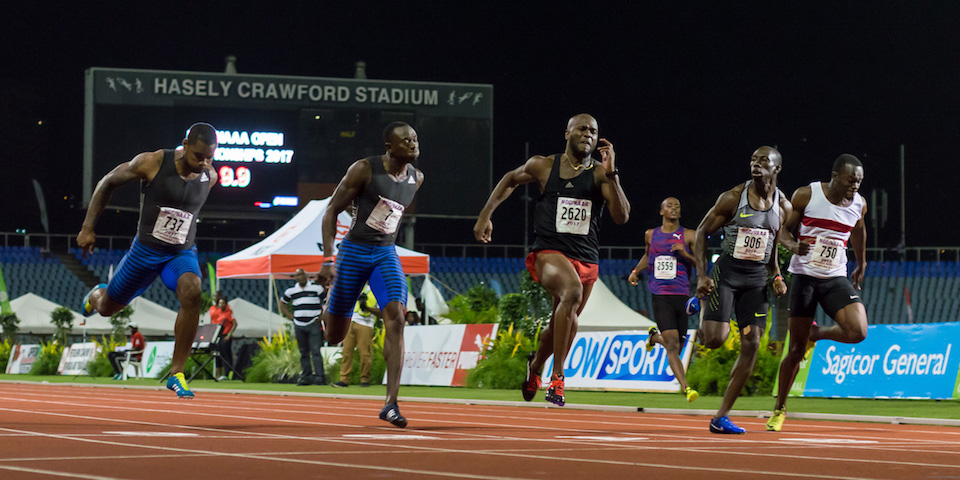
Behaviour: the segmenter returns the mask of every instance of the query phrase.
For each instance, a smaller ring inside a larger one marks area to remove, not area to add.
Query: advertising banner
[[[6,374],[28,374],[34,361],[40,356],[41,346],[37,344],[17,345],[12,347],[6,370]]]
[[[930,324],[869,325],[866,340],[856,344],[844,344],[826,340],[818,341],[810,357],[804,362],[790,391],[790,395],[815,397],[960,399],[960,355],[953,347],[954,342],[960,344],[960,323],[928,323]]]
[[[64,348],[58,369],[58,373],[62,375],[80,375],[88,373],[86,369],[88,363],[96,357],[97,346],[95,342],[86,342],[84,343],[76,343]]]
[[[404,332],[405,351],[403,370],[401,375],[400,384],[408,385],[464,386],[468,369],[475,368],[485,339],[495,337],[499,324],[459,324],[457,325],[431,325],[405,327]]]
[[[615,331],[611,332],[581,332],[577,334],[564,364],[565,388],[570,389],[582,388],[589,389],[636,390],[670,392],[680,391],[679,384],[668,364],[666,352],[662,345],[656,344],[652,352],[647,352],[645,348],[648,337],[647,332],[633,331]],[[696,330],[688,330],[684,339],[680,356],[685,370],[689,364],[693,349],[692,338]],[[545,363],[542,377],[547,384],[553,369],[553,356]]]
[[[141,376],[145,378],[159,378],[161,370],[169,364],[173,355],[174,341],[158,341],[147,343],[144,354],[142,358],[142,369]],[[134,369],[129,366],[126,373],[128,377],[134,377]]]

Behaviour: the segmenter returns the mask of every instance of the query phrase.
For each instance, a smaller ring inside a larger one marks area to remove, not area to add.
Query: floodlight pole
[[[904,249],[906,248],[905,233],[905,149],[904,144],[900,144],[900,176],[901,198],[900,207],[901,211],[900,220],[900,225],[901,235],[900,244]]]

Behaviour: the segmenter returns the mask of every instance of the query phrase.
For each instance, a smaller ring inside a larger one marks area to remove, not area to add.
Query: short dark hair
[[[839,173],[845,168],[845,166],[849,165],[855,168],[858,167],[862,167],[862,164],[858,158],[853,155],[849,154],[841,154],[835,161],[831,171]]]
[[[391,123],[386,126],[383,132],[383,139],[384,143],[390,142],[393,134],[396,129],[402,127],[407,127],[411,126],[408,123],[400,121],[396,121]]]
[[[216,146],[218,142],[216,129],[208,123],[199,122],[194,124],[189,128],[187,136],[187,144],[195,144],[198,140],[207,145]]]

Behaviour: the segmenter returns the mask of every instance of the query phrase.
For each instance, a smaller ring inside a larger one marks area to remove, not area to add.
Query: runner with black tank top
[[[403,330],[408,292],[406,279],[394,244],[404,211],[410,204],[423,181],[423,175],[413,164],[420,154],[417,132],[407,123],[395,122],[387,126],[384,132],[385,154],[358,160],[349,169],[333,193],[322,220],[323,250],[325,260],[318,275],[321,284],[328,286],[332,283],[324,321],[328,343],[340,343],[347,334],[355,305],[364,285],[367,281],[382,309],[385,331],[383,354],[387,364],[387,388],[385,405],[380,413],[380,418],[400,428],[407,426],[407,420],[400,413],[397,402],[403,357]],[[353,220],[349,233],[335,251],[336,218],[349,204],[353,204]]]
[[[695,231],[681,227],[679,223],[681,208],[679,200],[673,197],[669,197],[661,202],[660,211],[662,226],[645,231],[645,253],[627,279],[635,287],[639,282],[639,273],[645,270],[648,280],[648,288],[652,295],[653,317],[658,326],[648,328],[647,352],[652,352],[656,343],[663,345],[671,368],[687,401],[693,403],[700,395],[687,384],[683,365],[680,355],[688,327],[688,317],[686,305],[690,296],[689,276],[695,263],[692,253]]]
[[[752,372],[767,318],[767,278],[772,276],[774,293],[779,297],[787,291],[780,273],[776,252],[777,236],[783,221],[792,211],[790,204],[776,186],[777,175],[782,167],[782,157],[776,148],[765,146],[757,149],[750,158],[751,180],[723,193],[702,220],[696,232],[694,250],[698,279],[697,294],[702,300],[700,334],[706,348],[718,348],[725,342],[729,334],[731,313],[735,311],[740,333],[740,352],[720,407],[710,424],[710,432],[741,434],[746,431],[734,424],[727,415]],[[706,242],[708,236],[722,228],[721,255],[709,276],[707,271]]]
[[[147,289],[159,275],[166,287],[175,292],[181,303],[175,326],[175,346],[167,386],[181,398],[193,398],[193,393],[187,386],[182,374],[199,322],[201,296],[200,273],[195,244],[198,215],[211,189],[217,182],[217,175],[211,163],[218,143],[216,130],[210,124],[198,123],[190,127],[181,147],[139,154],[130,161],[119,165],[99,182],[92,196],[82,228],[76,239],[85,257],[94,250],[96,239],[94,227],[98,217],[108,203],[114,188],[140,179],[141,189],[140,217],[136,236],[109,283],[96,285],[82,300],[81,312],[87,316],[95,312],[108,317],[119,311]]]
[[[541,193],[536,205],[534,223],[536,237],[532,252],[526,257],[526,265],[533,279],[542,284],[552,294],[556,306],[549,326],[541,332],[539,350],[529,357],[527,376],[521,386],[523,398],[529,402],[541,386],[540,373],[548,357],[554,356],[551,381],[546,393],[546,400],[561,406],[565,405],[563,371],[566,356],[577,330],[577,317],[588,300],[599,271],[599,222],[605,203],[615,223],[624,224],[629,218],[630,206],[622,190],[613,145],[602,137],[598,148],[598,128],[596,120],[591,115],[581,114],[569,119],[565,133],[566,148],[563,153],[547,156],[535,156],[519,167],[506,174],[496,186],[479,215],[474,228],[475,239],[483,243],[491,242],[493,226],[491,219],[493,211],[520,185],[538,181]],[[600,153],[602,161],[597,163],[590,155],[595,149]]]
[[[783,245],[794,253],[788,269],[792,275],[788,325],[790,338],[787,352],[780,365],[777,397],[773,413],[767,424],[768,431],[780,431],[786,416],[785,403],[801,362],[817,340],[826,339],[844,343],[857,343],[865,339],[867,332],[867,316],[859,291],[866,268],[865,250],[866,240],[865,216],[867,207],[864,198],[858,193],[864,174],[861,162],[853,155],[845,154],[835,159],[829,183],[814,182],[795,191],[791,200],[794,209],[792,215],[787,218],[780,236]],[[813,321],[818,303],[835,324],[829,327],[816,326]],[[852,244],[857,263],[849,281],[847,278],[847,243]],[[792,230],[799,227],[799,242],[793,237]]]

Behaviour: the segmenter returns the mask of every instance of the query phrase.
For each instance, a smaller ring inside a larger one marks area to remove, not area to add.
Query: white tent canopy
[[[617,296],[612,293],[602,280],[598,279],[594,286],[586,305],[578,318],[578,331],[629,330],[645,329],[656,325],[652,320],[635,311],[621,301]]]
[[[267,336],[271,331],[271,322],[272,324],[272,330],[276,330],[287,320],[275,313],[270,313],[265,309],[241,298],[235,298],[229,301],[230,307],[237,322],[237,326],[234,335],[240,337],[257,338]]]
[[[27,293],[11,301],[11,306],[20,321],[19,326],[19,332],[26,334],[49,335],[54,333],[55,327],[51,320],[51,314],[59,305],[33,293]],[[86,319],[86,333],[91,334],[109,334],[113,328],[107,318],[94,315]],[[78,313],[71,310],[73,314],[73,332],[78,334],[82,332],[84,317]]]

